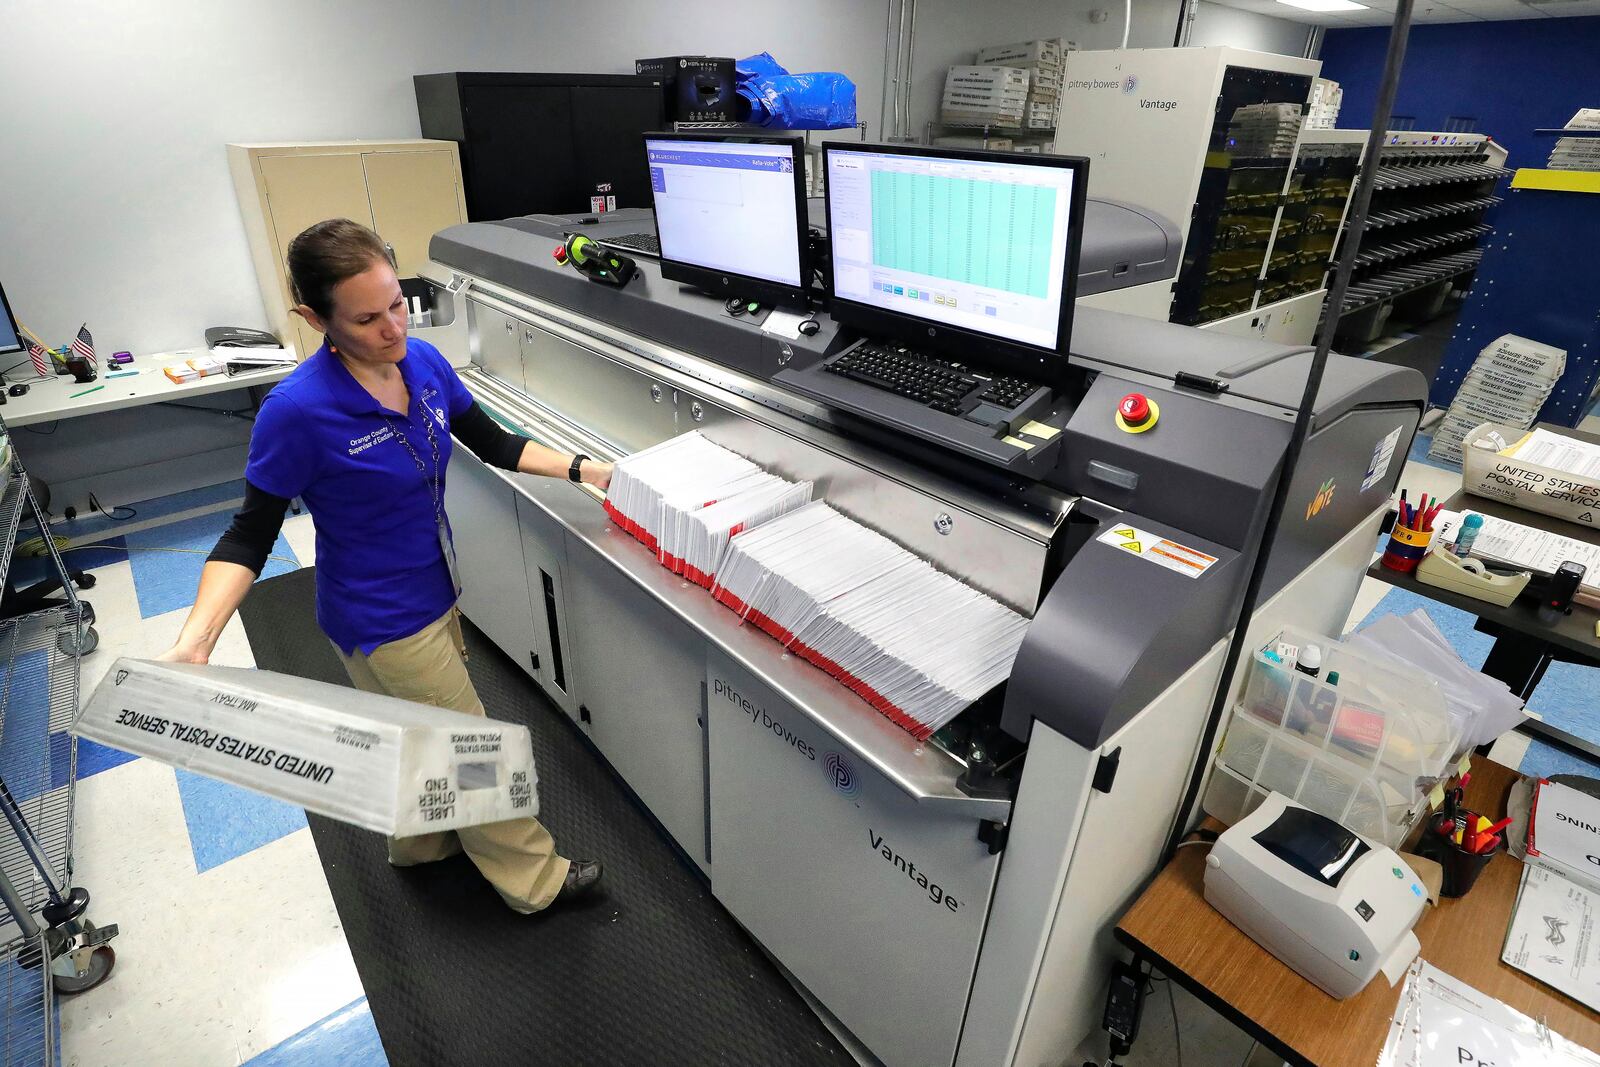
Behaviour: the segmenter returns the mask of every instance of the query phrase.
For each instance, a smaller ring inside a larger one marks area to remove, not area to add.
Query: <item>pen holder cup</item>
[[[1503,839],[1493,850],[1480,854],[1472,853],[1445,836],[1434,832],[1431,827],[1418,842],[1417,854],[1438,862],[1442,867],[1441,897],[1461,898],[1472,888],[1479,876],[1492,859],[1505,848]]]
[[[1427,553],[1433,536],[1432,531],[1417,531],[1397,524],[1392,530],[1389,541],[1381,558],[1384,567],[1403,573],[1412,573]]]

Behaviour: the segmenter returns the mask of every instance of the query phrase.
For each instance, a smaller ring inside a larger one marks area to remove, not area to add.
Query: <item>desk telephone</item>
[[[235,347],[250,348],[255,347],[276,348],[281,347],[280,341],[271,333],[250,328],[218,326],[205,329],[204,337],[207,348],[225,347]]]

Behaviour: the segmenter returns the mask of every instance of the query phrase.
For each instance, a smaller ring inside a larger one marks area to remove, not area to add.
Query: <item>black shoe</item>
[[[595,860],[574,860],[569,861],[569,869],[565,877],[563,885],[556,898],[556,902],[568,903],[591,894],[600,880],[603,871],[602,864]]]

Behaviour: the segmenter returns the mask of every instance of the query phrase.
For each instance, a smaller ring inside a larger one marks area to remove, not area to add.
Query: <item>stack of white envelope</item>
[[[753,463],[692,431],[622,459],[615,466],[605,505],[608,515],[655,553],[664,566],[709,589],[732,536],[809,502],[813,488],[810,482],[793,483],[763,471]]]
[[[816,501],[745,532],[732,541],[712,589],[713,595],[799,655],[832,674],[887,717],[923,740],[1008,677],[1028,624],[1024,617],[938,570],[886,538]]]

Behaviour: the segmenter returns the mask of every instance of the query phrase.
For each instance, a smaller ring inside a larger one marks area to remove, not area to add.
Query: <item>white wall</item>
[[[1196,46],[1225,45],[1298,57],[1303,56],[1311,28],[1308,24],[1268,16],[1216,3],[1200,2],[1189,44]]]
[[[417,137],[419,129],[411,75],[454,70],[630,72],[637,57],[691,53],[743,56],[766,49],[792,70],[840,70],[857,82],[859,115],[877,128],[885,10],[881,2],[810,0],[800,20],[793,0],[701,0],[693,5],[647,0],[606,0],[580,4],[555,0],[122,0],[2,0],[6,62],[0,66],[0,143],[7,153],[0,205],[0,280],[19,319],[54,342],[65,340],[87,319],[101,350],[156,351],[199,344],[205,326],[266,324],[222,147],[231,141]]]

